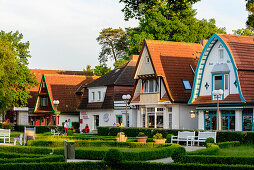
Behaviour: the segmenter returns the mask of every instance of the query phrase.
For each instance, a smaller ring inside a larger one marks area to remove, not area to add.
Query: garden
[[[10,146],[0,145],[0,169],[72,169],[170,169],[168,168],[177,169],[254,169],[254,136],[253,132],[225,132],[223,131],[217,132],[217,143],[208,138],[204,144],[207,148],[190,152],[186,152],[185,148],[180,145],[171,143],[170,139],[172,135],[177,135],[178,130],[151,129],[135,128],[98,127],[98,134],[84,134],[69,132],[68,136],[52,135],[50,131],[51,127],[37,127],[35,140],[29,140],[26,146]],[[75,141],[75,159],[88,160],[96,160],[98,161],[74,162],[66,162],[64,155],[64,140]],[[147,162],[153,160],[171,157],[175,163],[163,163]],[[16,129],[11,132],[11,142],[13,142],[13,138],[18,136],[22,131],[22,127],[13,127]],[[117,142],[116,138],[120,138],[120,134],[126,137],[126,142]],[[166,143],[155,143],[154,140],[163,138]],[[146,143],[138,141],[138,137],[146,137]]]

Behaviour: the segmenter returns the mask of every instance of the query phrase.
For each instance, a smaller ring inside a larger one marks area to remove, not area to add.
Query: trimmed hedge
[[[240,146],[240,142],[238,141],[232,141],[228,142],[224,142],[216,143],[220,148],[226,148]]]
[[[7,152],[21,153],[36,154],[48,154],[52,152],[52,148],[40,147],[23,146],[1,146],[0,144],[0,152],[5,152],[9,153]]]
[[[185,153],[188,155],[217,155],[219,151],[219,148],[217,147],[210,147],[209,148],[198,150]]]
[[[51,155],[53,156],[47,156],[35,158],[20,158],[4,159],[0,159],[0,164],[9,163],[34,163],[51,162],[64,162],[65,160],[64,156],[62,155],[53,155],[55,156]]]
[[[63,132],[63,127],[61,126],[38,126],[22,125],[15,125],[14,129],[16,130],[14,131],[24,132],[24,127],[31,128],[36,127],[36,133],[38,133],[51,132],[51,129],[57,129],[57,131],[62,132]]]
[[[0,153],[0,158],[6,158],[4,159],[9,158],[20,158],[24,157],[29,158],[34,158],[43,156],[45,155],[33,154],[29,154],[15,153],[1,152]]]
[[[216,142],[238,141],[242,144],[254,144],[254,132],[248,132],[242,131],[244,132],[230,131],[218,131],[217,133]],[[145,128],[141,128],[125,127],[121,127],[121,131],[125,133],[128,137],[135,137],[137,136],[139,132],[144,132],[146,136],[147,136],[151,138],[157,133],[162,133],[164,138],[169,134],[177,135],[178,133],[178,131],[186,131],[186,129],[165,129]],[[105,136],[116,136],[120,129],[119,127],[98,127],[98,135]],[[199,130],[187,130],[190,131],[195,131],[197,136]]]
[[[185,155],[181,161],[179,162],[184,163],[197,163],[214,164],[242,164],[253,165],[254,163],[254,157],[238,157],[226,156],[222,156],[204,155]]]

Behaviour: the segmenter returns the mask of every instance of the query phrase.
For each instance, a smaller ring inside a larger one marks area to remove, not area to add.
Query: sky
[[[121,10],[124,4],[119,4],[118,0],[0,0],[0,29],[8,32],[17,30],[24,35],[23,41],[30,41],[30,51],[32,56],[29,60],[29,68],[34,69],[74,70],[83,70],[88,65],[94,66],[99,65],[98,56],[101,48],[96,39],[102,29],[110,27],[115,28],[122,28],[138,26],[138,20],[124,21],[124,16]],[[226,27],[227,33],[232,33],[233,29],[244,28],[248,13],[245,9],[245,0],[202,0],[192,7],[197,10],[197,18],[200,19],[204,18],[207,19],[215,18],[217,27]],[[108,65],[111,66],[113,62],[109,62]]]

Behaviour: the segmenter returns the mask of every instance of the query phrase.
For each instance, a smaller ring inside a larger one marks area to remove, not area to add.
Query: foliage
[[[16,126],[12,123],[3,123],[2,125],[3,129],[9,129],[14,130],[14,126]]]
[[[127,48],[127,43],[126,34],[124,30],[120,28],[116,29],[108,28],[104,28],[100,33],[99,37],[96,39],[102,47],[99,57],[100,64],[105,64],[108,60],[109,58],[114,59],[115,63],[118,59],[122,59],[127,56],[124,50]]]
[[[215,33],[225,33],[225,28],[217,28],[214,19],[207,20],[205,19],[199,20],[195,18],[196,13],[194,9],[192,9],[192,4],[199,0],[184,0],[179,1],[171,0],[160,0],[156,1],[154,0],[150,1],[142,0],[137,3],[134,7],[131,0],[119,0],[125,4],[123,11],[127,20],[130,18],[136,17],[139,21],[139,26],[136,28],[129,28],[125,31],[127,31],[128,43],[129,47],[127,51],[129,55],[132,54],[138,54],[141,50],[144,40],[144,39],[159,40],[169,41],[186,42],[200,42],[200,40],[208,39]],[[138,10],[134,10],[135,7]]]
[[[63,127],[61,126],[38,126],[22,125],[15,125],[14,129],[16,130],[14,131],[24,132],[24,127],[31,128],[36,127],[36,133],[40,133],[51,132],[51,129],[56,129],[58,133],[59,132],[63,132]]]
[[[82,70],[85,72],[89,72],[93,73],[94,69],[91,68],[91,65],[87,65],[85,69]]]
[[[104,161],[105,161],[107,165],[111,165],[111,166],[115,164],[121,163],[123,159],[123,155],[119,150],[115,149],[111,149],[105,154]]]
[[[234,34],[237,35],[253,36],[254,34],[254,32],[251,30],[247,28],[243,28],[241,29],[233,30]]]
[[[223,142],[217,143],[215,144],[217,145],[221,148],[226,148],[240,146],[240,142],[238,141],[231,141],[227,142]]]
[[[254,29],[254,1],[252,0],[245,0],[247,1],[246,6],[246,10],[249,12],[248,17],[246,22],[247,28],[253,31]]]
[[[196,150],[197,151],[188,152],[187,155],[217,155],[219,153],[219,149],[218,145],[214,145],[214,144],[212,145],[206,149]]]
[[[27,104],[27,99],[31,97],[27,90],[38,85],[35,75],[30,73],[30,71],[28,68],[28,58],[30,58],[29,46],[29,42],[22,43],[23,35],[18,32],[13,33],[11,32],[7,33],[1,30],[0,35],[0,81],[0,112],[3,113],[9,108],[14,106],[18,106],[22,107]]]
[[[76,130],[78,130],[80,126],[80,123],[78,122],[72,122],[72,128]]]
[[[214,143],[214,138],[210,137],[206,139],[205,142],[206,148],[207,146],[207,144],[210,143]]]
[[[95,76],[102,76],[106,74],[111,71],[111,70],[110,66],[109,69],[107,66],[103,65],[98,65],[100,66],[95,66],[94,73]]]
[[[67,132],[67,136],[72,136],[73,134],[73,130],[68,130]]]
[[[163,135],[161,133],[157,133],[152,137],[155,139],[163,139]]]
[[[52,149],[47,147],[38,147],[22,146],[0,146],[0,152],[7,152],[22,153],[37,154],[48,154],[52,152]]]
[[[145,137],[146,136],[144,132],[139,132],[138,137]]]
[[[124,64],[128,62],[128,60],[124,59],[120,59],[118,60],[112,65],[116,68],[123,65]]]
[[[171,143],[171,138],[173,135],[172,134],[168,134],[166,137],[167,141],[166,139],[166,143]]]
[[[181,162],[183,158],[186,153],[186,152],[185,148],[181,147],[176,147],[178,148],[175,148],[172,154],[172,156],[171,156],[175,163],[176,162]]]
[[[121,135],[125,135],[125,133],[123,132],[119,132],[118,134],[117,132],[117,137],[119,137]]]
[[[2,159],[0,159],[0,164],[9,163],[7,164],[12,163],[33,163],[38,162],[36,163],[51,162],[63,162],[65,161],[64,156],[60,155],[56,155],[52,156],[47,156],[39,157],[31,158],[33,157],[25,158],[26,157],[18,158]]]

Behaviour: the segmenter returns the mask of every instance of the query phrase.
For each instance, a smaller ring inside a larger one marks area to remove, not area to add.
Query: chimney
[[[209,40],[201,40],[200,43],[202,46],[204,48],[206,44],[208,41]]]

